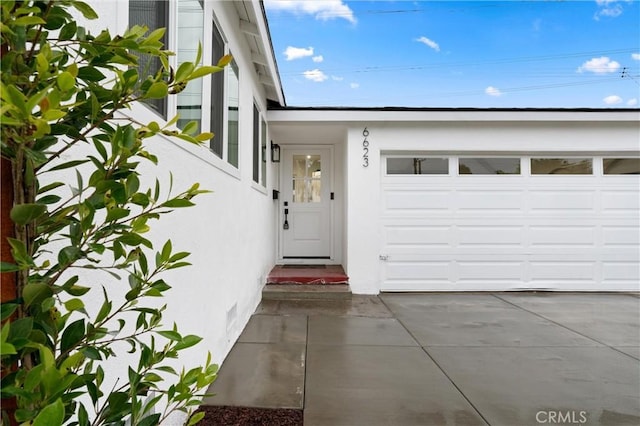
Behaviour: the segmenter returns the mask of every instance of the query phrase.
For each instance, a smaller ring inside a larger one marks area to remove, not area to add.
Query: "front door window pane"
[[[293,155],[293,202],[298,203],[315,203],[321,201],[321,159],[320,155]]]

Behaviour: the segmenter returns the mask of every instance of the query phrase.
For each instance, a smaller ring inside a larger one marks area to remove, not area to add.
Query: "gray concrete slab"
[[[409,425],[442,425],[447,424],[470,425],[484,425],[484,421],[421,349],[416,347],[309,345],[308,350],[304,422],[305,426]]]
[[[615,294],[466,294],[385,294],[381,296],[354,296],[352,300],[263,301],[224,363],[218,379],[211,388],[217,395],[206,400],[204,404],[280,408],[305,408],[305,425],[400,425],[484,424],[512,426],[546,424],[640,425],[640,346],[632,336],[640,334],[637,307],[640,301],[635,295]]]
[[[257,308],[256,314],[289,315],[326,315],[349,316],[381,317],[391,318],[392,314],[377,296],[353,295],[350,299],[332,300],[263,300]]]
[[[203,400],[204,405],[257,407],[268,408],[303,408],[305,369],[305,343],[256,344],[252,343],[236,343],[222,366],[217,379],[207,391],[216,395]]]
[[[491,295],[483,294],[385,294],[380,297],[389,308],[422,346],[600,346],[597,342],[580,335],[550,321],[515,306]]]
[[[619,346],[615,346],[614,348],[619,351],[624,353],[637,359],[640,360],[640,347],[638,346],[631,346],[627,347]]]
[[[308,340],[309,344],[348,345],[375,345],[398,346],[419,346],[406,330],[396,319],[387,318],[346,317],[324,316],[310,316],[309,321],[309,335]]]
[[[550,422],[549,415],[572,415],[575,424],[614,425],[640,425],[640,362],[607,347],[588,347],[572,348],[562,347],[516,348],[461,347],[457,348],[434,347],[426,348],[428,352],[462,392],[491,425],[532,425]]]
[[[307,338],[307,317],[299,315],[293,316],[265,315],[253,315],[239,338],[237,342],[250,343],[281,343],[285,342],[294,343],[305,343]]]
[[[631,295],[600,294],[596,295],[583,294],[539,293],[537,294],[500,294],[500,298],[582,334],[590,337],[607,345],[618,346],[640,346],[640,299]]]

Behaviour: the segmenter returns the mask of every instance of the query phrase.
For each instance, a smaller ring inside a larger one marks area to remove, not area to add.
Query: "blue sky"
[[[430,1],[264,0],[275,53],[288,106],[417,107],[542,108],[640,108],[640,0],[533,1]]]

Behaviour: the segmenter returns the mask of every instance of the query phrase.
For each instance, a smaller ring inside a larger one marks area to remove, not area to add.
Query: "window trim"
[[[267,166],[269,162],[268,133],[268,125],[265,112],[255,98],[253,103],[252,128],[252,183],[264,189],[266,194],[266,189],[268,185],[269,175],[269,171]],[[263,150],[263,140],[266,144]]]

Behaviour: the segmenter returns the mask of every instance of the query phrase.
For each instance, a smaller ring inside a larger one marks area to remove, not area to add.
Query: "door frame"
[[[330,250],[329,259],[324,258],[320,259],[308,258],[284,258],[284,237],[283,233],[284,213],[284,209],[282,193],[282,189],[290,185],[289,181],[290,177],[285,176],[283,171],[284,167],[282,161],[278,165],[278,185],[280,192],[276,205],[277,212],[276,216],[277,244],[277,249],[276,258],[278,264],[299,264],[303,265],[326,264],[340,264],[341,260],[336,258],[336,215],[335,200],[331,200],[329,207],[330,214],[329,221],[330,232],[329,239],[329,246]],[[328,183],[330,187],[328,192],[335,193],[335,154],[334,145],[310,145],[297,144],[293,145],[281,145],[281,160],[287,158],[286,151],[300,151],[325,150],[329,151],[330,162]]]

